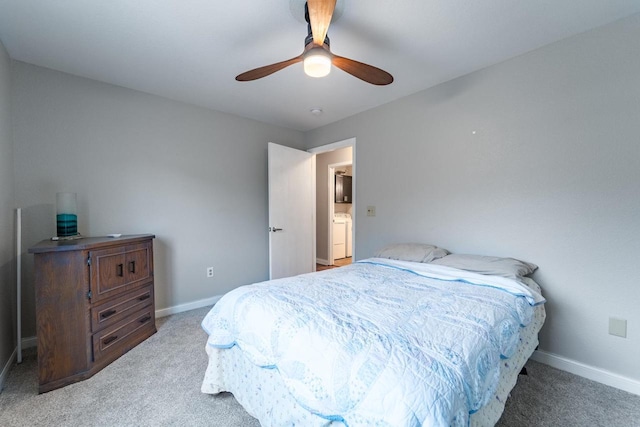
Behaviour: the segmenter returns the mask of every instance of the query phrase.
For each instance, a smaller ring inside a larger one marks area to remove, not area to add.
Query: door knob
[[[282,228],[270,227],[269,226],[269,231],[272,232],[282,231],[283,230]]]

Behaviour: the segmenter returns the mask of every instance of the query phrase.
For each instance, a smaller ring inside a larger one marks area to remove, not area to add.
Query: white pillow
[[[431,263],[488,275],[493,275],[516,279],[526,276],[534,272],[538,267],[537,265],[512,258],[507,258],[488,256],[461,254],[451,254],[435,260]]]
[[[388,245],[378,250],[374,256],[379,258],[383,258],[406,261],[429,263],[439,258],[446,256],[449,252],[445,249],[430,244],[412,243],[400,243]]]

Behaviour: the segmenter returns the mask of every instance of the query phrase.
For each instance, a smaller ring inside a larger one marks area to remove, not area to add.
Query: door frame
[[[313,195],[314,212],[313,219],[313,254],[314,258],[313,263],[313,267],[315,272],[316,260],[316,249],[317,241],[316,232],[317,228],[315,211],[317,200],[316,190],[317,180],[315,155],[336,150],[342,148],[352,147],[352,213],[352,234],[351,238],[352,246],[352,260],[356,260],[356,246],[355,242],[356,226],[356,203],[357,199],[356,184],[357,177],[356,162],[356,137],[352,137],[347,139],[309,149],[308,148],[307,152],[314,154],[313,159],[313,187],[314,194]],[[332,213],[329,218],[330,223],[329,232],[329,251],[330,263],[333,259],[331,226],[333,217]],[[333,203],[329,203],[332,212],[334,208]]]

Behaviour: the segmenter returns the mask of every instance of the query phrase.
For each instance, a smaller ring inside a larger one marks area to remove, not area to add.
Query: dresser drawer
[[[148,337],[156,331],[155,324],[154,312],[150,308],[141,311],[137,314],[129,317],[102,331],[98,332],[93,335],[93,341],[94,359],[96,362],[105,357],[112,357],[113,353],[117,353],[117,357]]]
[[[150,284],[127,293],[117,298],[104,303],[94,305],[91,309],[91,329],[94,333],[118,322],[130,315],[151,305],[153,310],[154,296],[154,286]]]
[[[90,262],[90,287],[92,295],[92,302],[95,303],[123,293],[150,282],[153,280],[153,269],[152,246],[150,242],[115,247],[89,252]]]

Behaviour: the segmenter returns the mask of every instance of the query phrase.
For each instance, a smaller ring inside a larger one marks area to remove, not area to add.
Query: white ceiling
[[[601,25],[640,12],[640,1],[636,0],[376,0],[339,0],[341,15],[329,28],[333,53],[377,66],[391,73],[396,80],[390,86],[379,87],[365,83],[335,68],[328,77],[321,79],[306,77],[301,63],[254,82],[235,82],[235,75],[250,69],[291,58],[302,52],[307,29],[302,16],[294,17],[292,10],[302,10],[303,0],[0,0],[0,38],[12,58],[41,66],[303,131],[327,124]],[[324,112],[320,117],[310,114],[311,108],[321,108]]]

